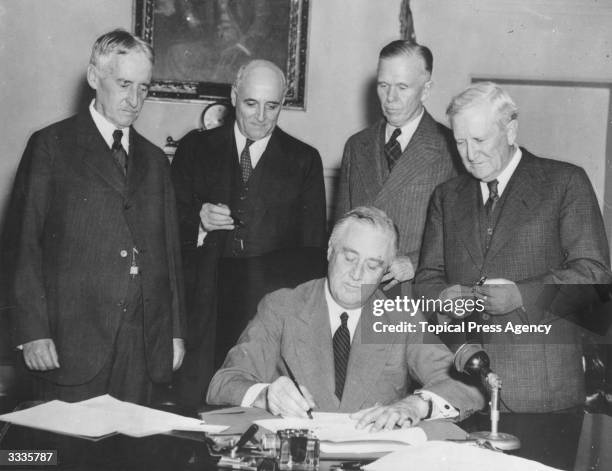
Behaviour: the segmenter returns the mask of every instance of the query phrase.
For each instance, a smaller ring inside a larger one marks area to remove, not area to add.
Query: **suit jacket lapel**
[[[340,402],[334,394],[335,384],[332,338],[327,305],[325,299],[325,278],[317,281],[316,296],[312,296],[304,306],[299,316],[294,318],[295,326],[289,330],[296,337],[292,340],[295,350],[295,357],[292,365],[289,359],[290,365],[294,372],[298,381],[306,383],[312,388],[311,392],[315,398],[327,404],[332,404],[337,408]]]
[[[374,201],[383,187],[383,185],[388,176],[388,171],[384,154],[384,137],[385,121],[381,120],[378,124],[370,129],[368,134],[364,135],[360,142],[361,148],[357,150],[358,154],[361,158],[355,160],[355,172],[358,174],[360,183],[360,190],[367,194],[367,200]]]
[[[514,228],[520,225],[525,219],[531,216],[540,203],[542,196],[538,190],[537,175],[533,175],[530,164],[532,157],[523,149],[523,155],[519,164],[511,178],[507,187],[504,201],[489,249],[486,255],[486,259],[492,258],[508,241],[514,234]]]
[[[122,176],[113,159],[111,152],[87,110],[77,116],[76,133],[76,140],[81,160],[103,179],[102,180],[121,194],[125,194],[125,178]]]
[[[388,180],[385,186],[385,192],[394,195],[417,176],[426,175],[431,168],[433,164],[439,157],[439,152],[437,143],[433,136],[436,136],[435,126],[438,126],[426,110],[423,117],[402,155],[389,175]]]
[[[474,262],[476,266],[481,267],[483,263],[484,257],[483,249],[479,229],[479,224],[478,211],[481,195],[478,180],[465,175],[464,183],[457,189],[456,202],[451,210],[454,228],[459,238],[463,243]]]

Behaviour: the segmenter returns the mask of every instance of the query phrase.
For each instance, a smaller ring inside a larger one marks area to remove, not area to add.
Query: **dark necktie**
[[[492,181],[488,182],[487,181],[487,185],[489,190],[489,196],[487,201],[485,205],[485,212],[487,216],[490,216],[494,210],[496,204],[499,199],[498,188],[498,180],[496,179]]]
[[[402,132],[400,128],[395,128],[388,142],[384,145],[384,150],[388,165],[390,172],[401,156],[402,153],[401,146],[397,138]]]
[[[127,153],[122,145],[121,140],[123,136],[123,131],[118,129],[113,132],[113,142],[112,147],[113,157],[125,176],[127,173]]]
[[[240,160],[241,174],[243,183],[247,183],[253,171],[249,148],[253,144],[253,140],[247,138],[246,143],[242,151],[240,156]]]
[[[334,362],[335,370],[335,394],[341,401],[346,377],[348,361],[350,353],[350,334],[347,326],[348,314],[344,312],[340,315],[341,324],[337,329],[333,337]]]

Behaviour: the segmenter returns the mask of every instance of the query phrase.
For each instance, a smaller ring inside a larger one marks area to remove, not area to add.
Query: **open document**
[[[423,429],[416,427],[386,431],[370,432],[368,428],[359,430],[355,428],[357,422],[347,414],[335,413],[319,413],[315,412],[312,419],[290,418],[268,419],[255,421],[258,425],[273,432],[284,429],[311,429],[321,442],[321,452],[333,454],[352,453],[359,453],[366,454],[392,451],[404,448],[408,445],[421,444],[427,442],[427,435]],[[447,424],[452,428],[452,424]]]
[[[99,439],[117,433],[137,437],[165,433],[175,430],[184,430],[218,433],[226,429],[225,426],[205,424],[202,420],[178,415],[153,409],[116,399],[109,395],[104,395],[81,402],[71,403],[55,400],[28,409],[1,415],[0,420],[23,426],[64,434],[93,439]]]

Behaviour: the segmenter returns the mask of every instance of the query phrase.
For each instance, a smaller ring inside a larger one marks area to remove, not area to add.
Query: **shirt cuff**
[[[199,229],[197,241],[197,247],[201,247],[203,245],[205,237],[206,237],[207,233],[202,227],[200,224]]]
[[[459,411],[447,401],[440,396],[430,391],[424,390],[419,390],[414,392],[415,395],[419,396],[423,399],[432,403],[432,413],[428,420],[431,419],[441,419],[454,418],[459,416]]]
[[[269,383],[256,383],[248,389],[243,397],[242,401],[240,405],[242,407],[251,407],[262,390],[269,386]]]

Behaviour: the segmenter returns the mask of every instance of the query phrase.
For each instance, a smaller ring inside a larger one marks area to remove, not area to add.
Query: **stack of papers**
[[[321,443],[321,452],[329,454],[368,454],[393,451],[403,449],[408,445],[422,444],[428,440],[424,431],[417,427],[386,431],[370,432],[368,428],[359,430],[355,428],[357,422],[347,414],[333,413],[319,413],[315,412],[312,419],[291,418],[271,419],[255,421],[256,424],[273,432],[284,429],[307,429],[312,431],[319,439]]]
[[[0,415],[0,420],[23,426],[64,434],[93,439],[100,439],[113,434],[118,433],[135,437],[140,437],[169,432],[173,430],[192,431],[219,433],[228,428],[224,426],[206,424],[200,419],[191,418],[157,410],[116,399],[109,395],[104,395],[81,402],[71,403],[55,400],[27,409],[7,414]]]

